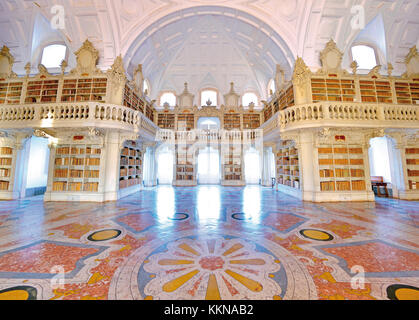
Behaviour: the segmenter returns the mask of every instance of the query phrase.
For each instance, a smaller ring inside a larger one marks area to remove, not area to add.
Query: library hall
[[[155,300],[139,302],[144,309],[158,300],[255,300],[267,300],[277,309],[283,300],[419,300],[419,0],[114,0],[110,1],[0,0],[0,300]]]

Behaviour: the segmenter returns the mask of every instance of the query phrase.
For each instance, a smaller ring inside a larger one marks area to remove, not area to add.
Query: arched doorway
[[[261,175],[261,168],[260,153],[257,149],[253,148],[251,148],[244,152],[244,156],[245,176],[246,184],[258,184],[260,183]]]
[[[158,150],[157,155],[157,174],[158,184],[172,184],[173,180],[174,162],[174,158],[173,149],[172,151],[169,147],[165,147],[163,148]]]
[[[200,150],[198,156],[198,173],[197,177],[198,181],[198,184],[219,184],[221,179],[220,170],[220,155],[218,150],[212,147],[208,146],[205,148]]]

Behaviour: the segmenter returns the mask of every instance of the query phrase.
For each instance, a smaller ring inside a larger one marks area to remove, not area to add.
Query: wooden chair
[[[380,196],[389,197],[389,195],[387,187],[387,183],[385,183],[383,177],[381,176],[371,176],[371,181],[372,187],[376,186],[377,190],[377,196]],[[382,193],[380,187],[383,187],[384,191],[384,193]]]

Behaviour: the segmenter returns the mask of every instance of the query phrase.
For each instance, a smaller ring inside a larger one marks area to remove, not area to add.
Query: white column
[[[104,158],[105,162],[104,166],[105,170],[105,174],[103,178],[103,187],[104,197],[105,201],[115,201],[118,199],[119,183],[120,154],[121,153],[120,136],[119,131],[108,131],[106,135],[105,146],[105,154]]]
[[[303,200],[310,201],[314,201],[315,193],[320,191],[319,182],[319,178],[318,155],[315,147],[314,146],[314,138],[312,132],[309,131],[300,133],[299,156],[300,174],[301,182],[301,187],[303,195]]]

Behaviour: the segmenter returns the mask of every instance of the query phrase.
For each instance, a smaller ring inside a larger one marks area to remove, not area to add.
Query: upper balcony
[[[40,65],[38,74],[32,77],[28,74],[24,77],[17,77],[11,70],[13,59],[5,46],[0,52],[1,70],[6,70],[7,72],[0,73],[0,128],[6,129],[39,128],[64,128],[93,127],[117,129],[134,133],[138,133],[153,140],[158,129],[154,122],[156,112],[150,100],[142,94],[137,83],[142,75],[140,68],[136,74],[134,81],[130,82],[126,78],[121,58],[119,56],[110,70],[103,72],[96,68],[97,52],[87,40],[77,53],[77,67],[68,74],[64,74],[65,64],[62,65],[62,73],[58,75],[49,74],[46,68]]]

